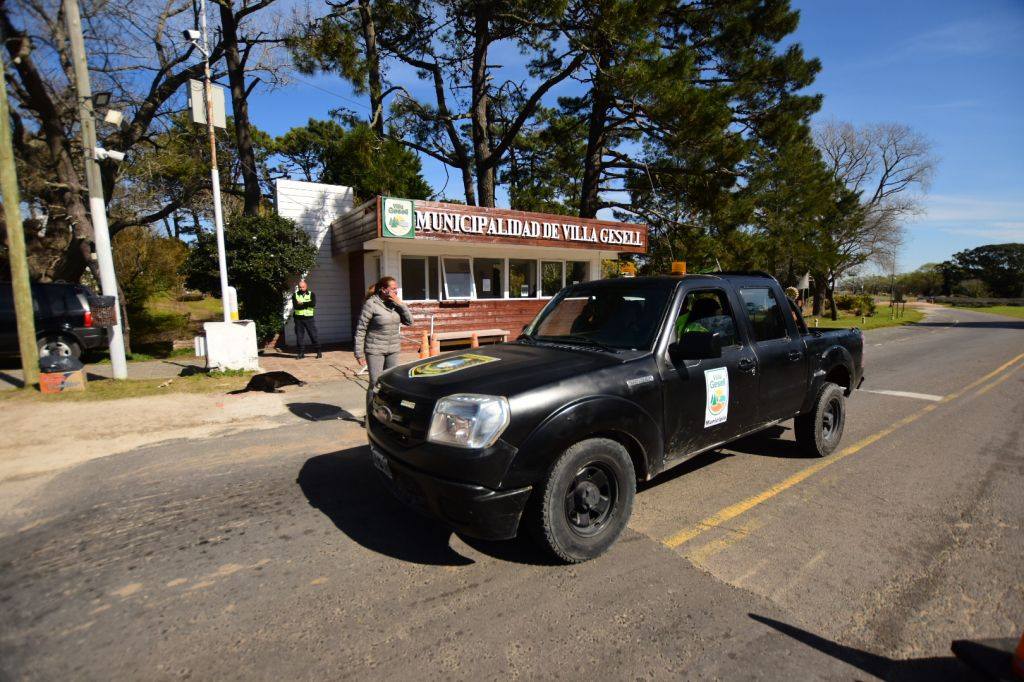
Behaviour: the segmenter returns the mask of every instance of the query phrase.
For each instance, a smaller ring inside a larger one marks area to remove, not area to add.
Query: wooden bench
[[[433,337],[443,346],[447,343],[469,343],[472,335],[475,333],[480,343],[499,343],[505,341],[510,333],[508,330],[500,329],[484,329],[480,330],[473,330],[442,332],[435,333]]]

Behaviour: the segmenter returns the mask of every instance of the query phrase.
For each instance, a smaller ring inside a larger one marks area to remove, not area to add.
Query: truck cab
[[[525,528],[556,557],[567,562],[588,560],[609,548],[628,521],[637,485],[696,455],[793,417],[798,443],[815,456],[827,456],[838,446],[845,421],[845,398],[862,381],[862,337],[858,330],[809,331],[775,279],[756,272],[676,277],[623,278],[583,283],[564,289],[551,300],[515,342],[439,356],[387,371],[372,389],[367,425],[373,463],[399,498],[465,534],[488,539],[509,539]]]

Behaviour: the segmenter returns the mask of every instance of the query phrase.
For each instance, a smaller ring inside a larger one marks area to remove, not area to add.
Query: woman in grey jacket
[[[374,285],[363,307],[355,332],[355,357],[361,366],[368,366],[370,387],[372,389],[381,373],[385,370],[397,365],[401,346],[400,325],[412,325],[413,321],[409,308],[398,296],[398,287],[396,279],[387,275]]]

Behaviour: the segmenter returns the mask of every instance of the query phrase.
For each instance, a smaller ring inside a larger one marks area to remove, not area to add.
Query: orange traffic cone
[[[470,342],[470,348],[473,349],[479,348],[479,341],[477,333],[475,331],[471,333]]]
[[[430,357],[435,356],[440,354],[440,341],[436,337],[431,340],[430,347]]]
[[[1022,634],[1014,654],[1012,662],[1012,670],[1014,675],[1018,678],[1024,680],[1024,634]]]
[[[419,358],[422,359],[430,356],[430,349],[428,335],[428,333],[425,329],[422,333],[421,342],[419,352]]]

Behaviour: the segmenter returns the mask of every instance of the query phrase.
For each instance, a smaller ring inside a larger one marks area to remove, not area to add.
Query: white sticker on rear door
[[[705,370],[706,393],[705,428],[723,423],[727,420],[729,399],[729,388],[728,369],[724,367]]]

